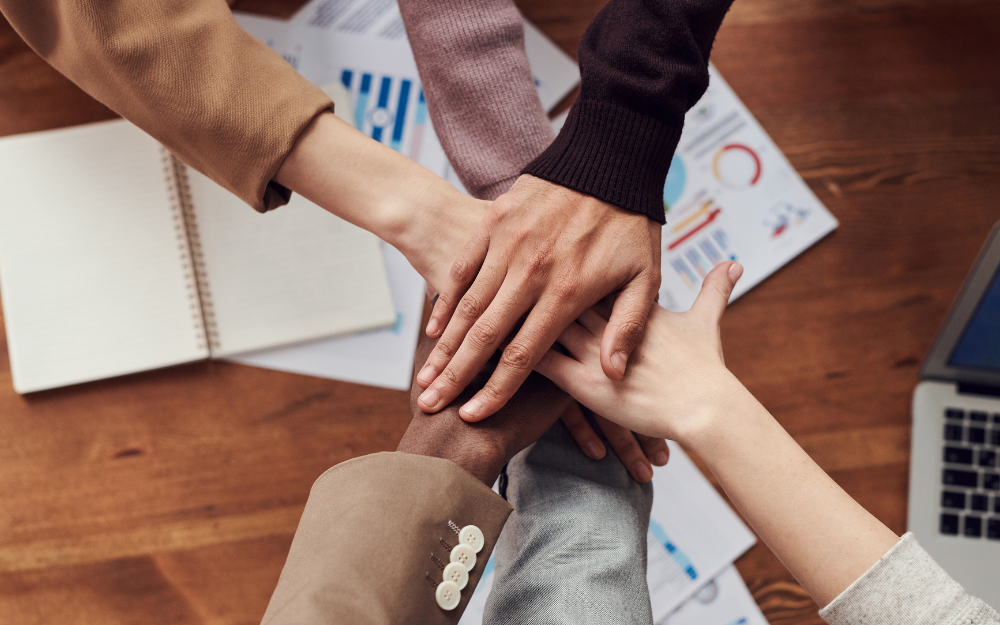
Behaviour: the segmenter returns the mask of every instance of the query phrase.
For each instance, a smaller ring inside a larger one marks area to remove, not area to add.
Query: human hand
[[[542,376],[534,373],[525,381],[520,390],[492,419],[477,423],[466,423],[458,414],[459,403],[469,398],[488,378],[493,369],[491,365],[474,379],[460,399],[437,414],[427,415],[416,404],[420,389],[415,383],[411,390],[411,407],[412,419],[398,446],[397,451],[449,459],[489,486],[493,485],[502,468],[513,456],[543,435],[568,407],[578,407],[576,403]],[[418,347],[416,363],[420,363],[430,352],[436,341],[425,338]]]
[[[494,413],[509,400],[562,330],[583,311],[612,292],[620,292],[600,347],[600,362],[607,377],[621,379],[630,354],[641,339],[650,308],[655,300],[660,281],[660,226],[646,217],[624,211],[597,199],[525,174],[519,178],[510,191],[495,201],[474,236],[454,264],[427,325],[427,336],[442,337],[416,379],[425,390],[419,399],[420,408],[433,413],[453,402],[526,314],[525,322],[504,350],[494,375],[460,411],[462,418],[476,422]]]
[[[594,420],[608,442],[633,479],[640,483],[645,483],[653,479],[652,465],[665,466],[669,459],[669,449],[665,440],[634,433],[594,413]],[[584,414],[579,404],[575,402],[563,413],[561,420],[586,456],[599,461],[606,455],[605,445]]]
[[[737,262],[721,263],[706,277],[698,297],[690,310],[683,313],[672,313],[655,305],[649,317],[645,337],[634,353],[628,373],[622,380],[609,380],[601,370],[600,338],[604,333],[608,321],[594,309],[588,310],[559,337],[559,343],[567,349],[571,357],[550,349],[535,368],[583,404],[622,426],[646,435],[686,442],[689,433],[697,431],[718,404],[734,389],[742,388],[725,367],[719,325],[730,295],[743,270]]]

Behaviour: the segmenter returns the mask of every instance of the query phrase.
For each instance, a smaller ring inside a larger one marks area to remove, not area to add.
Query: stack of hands
[[[845,493],[810,458],[724,366],[719,323],[743,267],[733,262],[722,263],[710,272],[692,309],[675,314],[658,307],[660,225],[581,193],[524,174],[508,192],[492,203],[467,197],[436,175],[358,132],[332,115],[322,115],[308,128],[274,179],[341,217],[376,234],[400,250],[438,295],[418,358],[411,403],[413,419],[397,450],[448,459],[491,486],[507,461],[538,438],[561,417],[586,455],[598,459],[608,452],[579,405],[593,411],[595,424],[637,482],[650,481],[653,466],[667,463],[666,437],[677,441],[702,457],[741,513],[819,604],[825,605],[879,560],[899,538]]]
[[[432,288],[439,293],[427,327],[427,339],[416,359],[421,365],[415,377],[413,409],[415,420],[411,428],[437,428],[448,422],[455,430],[448,438],[464,433],[481,440],[482,451],[453,460],[490,484],[508,458],[546,432],[560,416],[586,455],[597,460],[606,456],[606,446],[577,402],[568,400],[532,371],[552,358],[553,344],[566,332],[577,326],[576,320],[604,314],[595,360],[589,363],[606,382],[622,381],[630,357],[640,342],[659,287],[659,225],[643,216],[630,213],[596,199],[530,176],[522,176],[509,192],[491,204],[481,203],[469,212],[480,214],[480,221],[453,254],[454,262],[445,269],[429,259],[421,263]],[[662,436],[646,436],[595,413],[593,421],[637,482],[649,482],[653,465],[666,465],[669,450]],[[481,475],[482,466],[466,464],[467,459],[493,456],[495,470]],[[404,246],[411,259],[442,251],[427,245],[423,251]],[[407,435],[398,450],[419,453]],[[428,237],[412,236],[413,241],[428,241]],[[426,415],[444,412],[436,421]],[[436,233],[444,229],[436,219]]]
[[[413,408],[420,424],[425,414],[445,413],[469,424],[494,421],[488,428],[527,445],[548,429],[538,428],[534,438],[525,439],[520,426],[500,427],[493,416],[521,392],[527,395],[514,406],[526,407],[537,385],[522,386],[562,333],[586,311],[611,295],[614,304],[604,307],[608,328],[601,334],[598,367],[609,382],[623,379],[632,354],[641,342],[660,284],[660,225],[648,218],[530,175],[522,175],[506,194],[491,202],[470,198],[437,176],[402,155],[375,142],[333,115],[321,115],[304,133],[274,179],[342,218],[376,234],[400,250],[439,296],[427,326],[428,337],[437,341],[418,356],[419,370],[414,380],[421,390]],[[663,438],[635,433],[605,415],[595,416],[597,427],[637,481],[649,482],[653,466],[666,464],[669,451]],[[599,460],[606,454],[605,444],[575,403],[553,410],[554,403],[542,403],[536,420],[561,417],[586,455]]]
[[[517,391],[487,418],[466,408],[499,378],[503,384],[516,370],[502,368],[513,339],[507,339],[505,348],[488,353],[486,366],[477,371],[464,389],[448,374],[416,376],[411,397],[412,424],[398,447],[399,451],[449,458],[489,485],[512,456],[543,435],[560,416],[586,455],[599,460],[607,451],[583,412],[587,408],[611,446],[636,480],[644,483],[652,478],[650,463],[663,466],[669,460],[665,437],[688,445],[711,424],[711,410],[740,385],[724,366],[719,325],[731,292],[743,269],[738,263],[723,263],[710,273],[694,306],[686,313],[672,313],[655,304],[648,308],[648,318],[628,322],[628,328],[646,329],[643,335],[628,336],[628,375],[613,368],[608,376],[605,344],[615,345],[612,331],[623,327],[612,325],[622,306],[621,297],[607,296],[575,317],[558,336],[556,345],[543,351]],[[417,358],[422,374],[454,367],[461,349],[442,347],[445,338],[423,340]],[[448,335],[450,326],[442,334],[439,318],[432,317],[427,334]],[[474,352],[483,345],[468,336],[460,346]],[[448,389],[448,400],[426,401],[439,388]],[[428,408],[438,408],[440,413],[430,416]],[[440,299],[433,312],[441,313]]]

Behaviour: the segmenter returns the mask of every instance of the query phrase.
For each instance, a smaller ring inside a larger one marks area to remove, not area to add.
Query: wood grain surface
[[[725,358],[733,371],[835,480],[897,533],[905,531],[911,395],[920,363],[990,227],[1000,216],[1000,8],[994,1],[878,0],[737,0],[717,38],[712,60],[821,200],[840,219],[840,229],[736,302],[724,321]],[[0,622],[7,624],[258,624],[274,586],[310,486],[323,469],[350,457],[393,448],[408,423],[407,394],[217,362],[189,365],[22,397],[12,391],[5,343],[0,338]],[[0,26],[0,136],[74,125],[115,116],[43,63],[4,21]],[[771,623],[821,623],[814,605],[765,545],[758,544],[736,564]],[[522,11],[571,55],[584,28],[604,3],[598,0],[523,0]],[[303,0],[241,0],[236,8],[288,17]]]

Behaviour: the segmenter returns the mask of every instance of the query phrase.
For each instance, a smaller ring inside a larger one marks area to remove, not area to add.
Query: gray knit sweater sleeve
[[[875,564],[818,614],[831,625],[865,625],[869,624],[890,625],[1000,625],[1000,615],[984,602],[971,596],[941,568],[919,544],[911,532],[907,534]]]

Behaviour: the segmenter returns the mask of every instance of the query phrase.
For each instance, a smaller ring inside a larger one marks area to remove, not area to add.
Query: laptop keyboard
[[[981,411],[947,408],[945,413],[941,505],[939,530],[941,534],[974,538],[985,538],[1000,541],[1000,413],[991,414]]]

